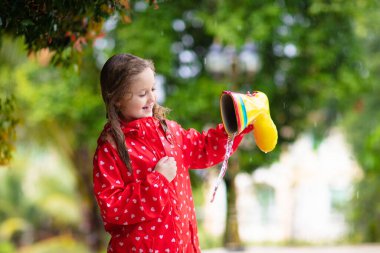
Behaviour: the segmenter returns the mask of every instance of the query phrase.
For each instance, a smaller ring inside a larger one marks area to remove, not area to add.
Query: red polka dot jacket
[[[165,133],[157,118],[152,117],[146,117],[127,123],[122,122],[122,130],[125,136],[132,167],[132,172],[129,171],[121,160],[116,149],[107,141],[102,138],[98,138],[98,145],[94,158],[93,176],[94,190],[106,231],[112,236],[108,246],[107,253],[128,253],[132,252],[147,253],[183,252],[187,253],[200,252],[196,219],[189,174],[189,168],[195,169],[206,168],[220,163],[224,159],[227,135],[221,123],[214,129],[200,133],[193,129],[185,130],[178,123],[166,120],[168,129]],[[154,170],[156,164],[163,156],[170,156],[175,158],[177,166],[177,176],[170,182],[161,174]],[[235,137],[233,150],[234,152],[242,139],[243,135],[253,129],[251,125],[241,134]],[[103,134],[109,129],[109,124],[106,124]]]

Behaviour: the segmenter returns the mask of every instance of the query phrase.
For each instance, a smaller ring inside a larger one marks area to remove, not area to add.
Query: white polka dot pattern
[[[98,145],[94,158],[94,169],[93,173],[94,193],[98,202],[105,228],[111,235],[110,241],[107,252],[117,253],[132,252],[183,252],[187,253],[200,252],[194,206],[188,169],[193,168],[199,169],[209,167],[221,162],[224,156],[227,137],[222,125],[201,134],[193,129],[186,130],[174,121],[167,121],[168,130],[165,134],[158,120],[153,117],[146,117],[127,123],[122,123],[122,128],[125,135],[132,166],[132,173],[127,170],[114,147],[100,137],[98,141]],[[163,175],[154,170],[156,164],[163,156],[171,156],[175,158],[177,166],[177,174],[173,181],[169,182]],[[244,133],[235,138],[233,149],[235,151]],[[103,130],[103,134],[109,130],[108,123]]]

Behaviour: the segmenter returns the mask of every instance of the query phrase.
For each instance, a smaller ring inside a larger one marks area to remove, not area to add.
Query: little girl
[[[190,181],[189,170],[210,167],[223,161],[228,136],[222,124],[201,134],[193,129],[185,130],[178,123],[166,119],[165,114],[167,110],[156,103],[155,86],[155,75],[153,63],[130,54],[119,54],[111,57],[102,68],[100,77],[102,96],[106,107],[108,120],[99,138],[93,162],[93,172],[94,190],[106,231],[112,236],[108,246],[108,253],[152,252],[157,253],[173,252],[187,253],[200,252],[195,212]],[[235,151],[242,139],[243,135],[253,129],[251,125],[234,139],[233,151]]]

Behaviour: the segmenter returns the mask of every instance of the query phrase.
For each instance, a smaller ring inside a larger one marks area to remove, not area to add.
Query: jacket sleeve
[[[179,127],[182,140],[182,148],[184,156],[185,164],[190,168],[198,169],[213,166],[223,161],[226,151],[228,136],[222,124],[218,124],[216,128],[209,129],[208,131],[204,131],[201,133],[193,129],[186,130],[181,127]],[[232,148],[232,152],[235,152],[238,146],[242,140],[243,136],[249,132],[253,129],[253,125],[249,125],[240,135],[235,136]]]
[[[136,179],[128,170],[119,157],[117,151],[107,142],[97,146],[93,162],[93,182],[94,191],[101,213],[104,223],[120,224],[124,225],[133,224],[150,220],[159,217],[169,199],[169,182],[163,175],[155,171],[150,172],[143,180]]]

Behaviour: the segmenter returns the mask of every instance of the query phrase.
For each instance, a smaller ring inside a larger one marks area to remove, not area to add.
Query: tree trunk
[[[82,231],[84,236],[84,240],[90,250],[95,253],[100,251],[104,247],[102,238],[104,234],[104,230],[102,222],[100,216],[96,200],[93,194],[92,165],[92,154],[90,154],[88,147],[84,146],[79,146],[74,152],[71,159],[75,167],[75,171],[77,172],[78,185],[77,187],[79,191],[80,197],[83,205],[81,206],[82,212],[83,222],[80,227]]]
[[[235,182],[236,175],[238,174],[239,170],[238,154],[236,153],[232,156],[230,158],[228,169],[225,178],[227,197],[227,208],[226,223],[226,227],[224,237],[224,241],[223,243],[224,247],[230,250],[242,250],[244,248],[240,239],[238,227],[237,210],[236,206],[237,194]]]

